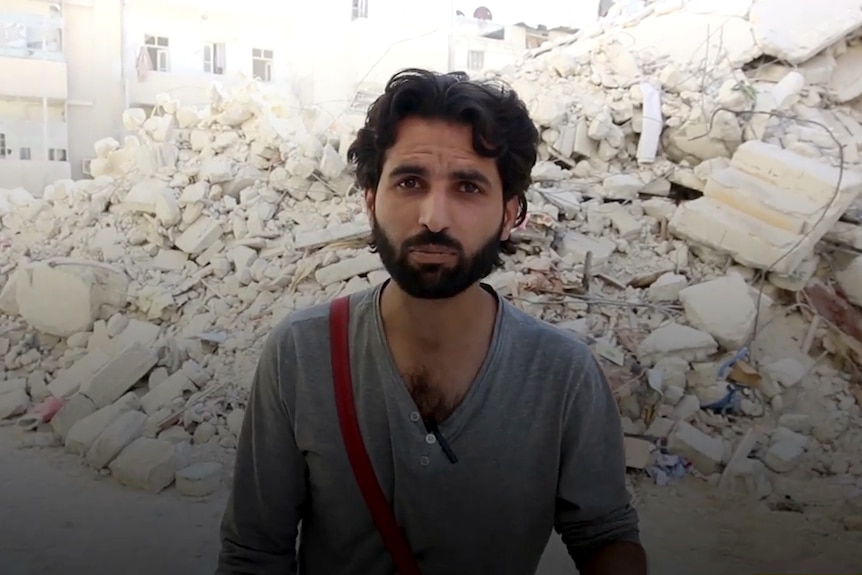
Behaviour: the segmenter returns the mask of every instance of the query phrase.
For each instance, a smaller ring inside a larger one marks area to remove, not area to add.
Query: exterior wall
[[[523,53],[527,45],[527,29],[520,26],[508,26],[504,27],[496,26],[503,35],[503,40],[463,34],[457,36],[454,47],[454,68],[473,74],[485,70],[492,70],[501,69],[513,64]],[[471,56],[471,52],[481,54],[481,66]],[[483,30],[482,32],[487,34],[492,30]]]
[[[0,55],[0,78],[7,79],[14,79],[14,81],[0,81],[0,97],[24,97],[62,99],[67,98],[67,66],[65,62],[46,60],[38,60],[20,57],[12,57]]]
[[[409,14],[405,14],[405,2],[401,0],[368,0],[367,17],[352,18],[352,0],[323,0],[314,7],[315,13],[302,12],[304,20],[315,23],[301,40],[304,45],[315,47],[304,51],[309,59],[312,89],[310,99],[306,97],[306,103],[312,103],[337,116],[349,105],[356,90],[360,87],[372,92],[381,90],[390,76],[399,70],[410,67],[423,67],[441,71],[449,70],[449,32],[454,18],[449,17],[449,2],[409,3]]]
[[[45,102],[41,100],[0,100],[0,134],[3,134],[6,148],[13,152],[5,159],[20,159],[20,151],[23,147],[29,150],[31,160],[49,160],[48,149],[66,150],[68,143],[68,130],[65,121],[65,106],[63,102]]]
[[[63,53],[64,25],[61,11],[45,0],[4,0],[0,6],[0,25],[4,30],[3,42],[0,46],[0,77],[12,80],[0,84],[0,187],[7,188],[23,187],[35,194],[39,195],[47,184],[70,175],[68,131],[66,120],[66,100],[68,96],[68,67]]]
[[[0,159],[0,188],[12,188],[23,187],[38,197],[46,185],[58,179],[70,177],[71,169],[68,146],[68,126],[65,120],[65,103],[61,101],[49,101],[45,99],[0,99],[0,143],[4,143],[6,155]]]
[[[406,15],[404,0],[368,0],[368,17],[351,20],[349,1],[339,0],[341,8],[328,10],[325,42],[318,41],[314,57],[313,102],[338,115],[358,87],[370,91],[380,91],[392,74],[404,68],[419,67],[439,71],[461,70],[471,72],[480,71],[470,67],[469,51],[484,52],[484,69],[503,67],[512,63],[525,48],[526,32],[524,28],[515,26],[506,27],[506,40],[500,40],[481,37],[486,34],[501,31],[504,27],[497,23],[455,16],[450,2],[411,4]]]
[[[64,17],[66,25],[66,44],[65,49],[69,72],[69,96],[67,102],[67,119],[69,127],[69,156],[73,178],[83,178],[82,161],[94,157],[93,143],[101,138],[110,136],[118,138],[122,135],[121,114],[125,106],[122,78],[122,61],[120,50],[122,33],[120,0],[66,0],[64,7]]]
[[[289,27],[270,8],[277,9],[280,3],[273,3],[269,9],[251,12],[244,6],[239,10],[228,11],[220,5],[189,2],[179,6],[167,4],[162,0],[130,0],[126,8],[125,21],[124,62],[129,83],[129,104],[134,105],[154,105],[157,93],[166,92],[190,104],[205,104],[208,97],[208,89],[214,81],[228,83],[240,76],[250,78],[253,74],[253,49],[272,51],[271,82],[281,88],[290,89]],[[138,61],[145,42],[145,36],[160,36],[168,39],[168,71],[152,70],[138,74]],[[204,47],[208,42],[224,45],[224,74],[207,73],[204,68]]]

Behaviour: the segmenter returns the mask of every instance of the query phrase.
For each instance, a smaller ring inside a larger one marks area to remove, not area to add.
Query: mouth
[[[453,249],[441,246],[433,245],[426,245],[422,246],[417,246],[409,250],[410,252],[415,253],[425,254],[442,255],[455,255],[457,252]]]

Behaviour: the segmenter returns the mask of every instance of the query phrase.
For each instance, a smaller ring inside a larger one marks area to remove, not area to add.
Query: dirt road
[[[15,449],[9,430],[0,429],[0,564],[0,575],[61,575],[115,573],[125,575],[211,575],[217,550],[217,528],[224,500],[223,492],[203,502],[184,500],[171,491],[153,496],[121,487],[83,467],[77,459],[56,449]],[[845,531],[839,521],[847,506],[810,507],[806,512],[776,512],[740,499],[728,500],[717,496],[716,491],[704,482],[692,479],[668,488],[639,483],[641,522],[653,575],[789,573],[862,573],[862,533]],[[573,567],[556,537],[552,538],[539,575],[574,573]]]

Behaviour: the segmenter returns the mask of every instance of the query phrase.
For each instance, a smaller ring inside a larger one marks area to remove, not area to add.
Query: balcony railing
[[[46,60],[63,61],[63,19],[58,16],[44,16],[21,13],[0,12],[0,56]]]

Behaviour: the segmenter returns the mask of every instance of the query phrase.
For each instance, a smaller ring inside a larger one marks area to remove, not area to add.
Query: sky
[[[503,24],[513,24],[519,22],[523,22],[531,26],[542,24],[550,28],[557,26],[573,26],[584,25],[584,18],[592,18],[597,11],[598,0],[454,0],[455,8],[469,17],[478,6],[485,6],[491,10],[494,21]]]

